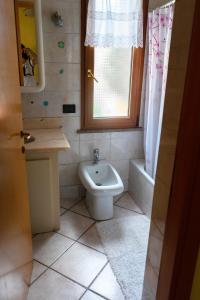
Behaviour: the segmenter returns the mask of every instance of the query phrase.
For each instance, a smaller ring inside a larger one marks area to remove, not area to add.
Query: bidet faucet
[[[96,164],[98,163],[100,159],[99,156],[100,156],[99,153],[99,149],[97,148],[93,150],[93,163]]]

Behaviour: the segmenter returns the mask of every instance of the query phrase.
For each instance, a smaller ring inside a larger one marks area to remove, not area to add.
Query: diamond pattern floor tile
[[[63,253],[75,242],[67,238],[56,233],[51,232],[49,233],[39,234],[34,238],[33,239],[33,258],[42,263],[48,266],[50,265]]]
[[[117,281],[109,264],[105,267],[105,268],[100,274],[91,286],[90,289],[97,293],[102,295],[105,297],[110,299],[111,300],[125,300],[120,287]]]
[[[142,211],[137,205],[129,194],[130,193],[125,193],[119,200],[115,202],[115,205],[120,206],[120,207],[135,211],[135,212],[142,213],[143,213]]]
[[[84,244],[89,246],[99,251],[104,252],[104,249],[95,225],[95,224],[82,236],[81,237],[78,241],[79,241]]]
[[[94,222],[93,220],[83,216],[77,214],[70,211],[69,211],[60,217],[60,229],[58,232],[66,236],[74,239],[78,239]]]
[[[72,211],[78,213],[87,217],[91,217],[87,208],[84,201],[82,201],[80,202],[74,206],[73,207],[71,210]]]
[[[67,300],[65,299],[72,300],[79,300],[85,291],[85,289],[77,284],[71,281],[54,271],[49,269],[36,281],[31,286],[29,289],[28,296],[27,300]]]
[[[103,267],[106,264],[107,260],[105,255],[98,252],[83,245],[76,243],[62,256],[52,266],[53,269],[66,276],[87,287],[97,275]]]

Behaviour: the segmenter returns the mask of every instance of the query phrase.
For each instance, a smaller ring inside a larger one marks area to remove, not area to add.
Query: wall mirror
[[[21,93],[32,93],[39,92],[43,90],[45,86],[45,76],[44,59],[43,44],[42,21],[41,4],[41,0],[15,0],[16,29],[17,31],[18,55],[19,69],[19,73],[21,89]]]

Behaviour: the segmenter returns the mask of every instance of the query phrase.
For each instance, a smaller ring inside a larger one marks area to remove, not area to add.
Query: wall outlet
[[[63,113],[76,113],[76,108],[75,104],[63,104]]]

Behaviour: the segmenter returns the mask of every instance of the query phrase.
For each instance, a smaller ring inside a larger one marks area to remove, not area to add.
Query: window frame
[[[86,32],[86,26],[87,12],[88,0],[81,0],[81,130],[91,130],[114,129],[126,129],[135,128],[139,127],[139,120],[140,108],[142,89],[143,71],[144,65],[144,56],[145,42],[143,48],[133,48],[133,53],[132,68],[130,90],[130,103],[129,116],[127,117],[98,118],[94,119],[92,116],[93,112],[93,93],[94,81],[87,77],[87,70],[91,69],[94,74],[94,47],[85,47],[84,44]],[[146,35],[147,14],[148,8],[148,1],[144,0],[143,2],[144,18],[144,42]]]

